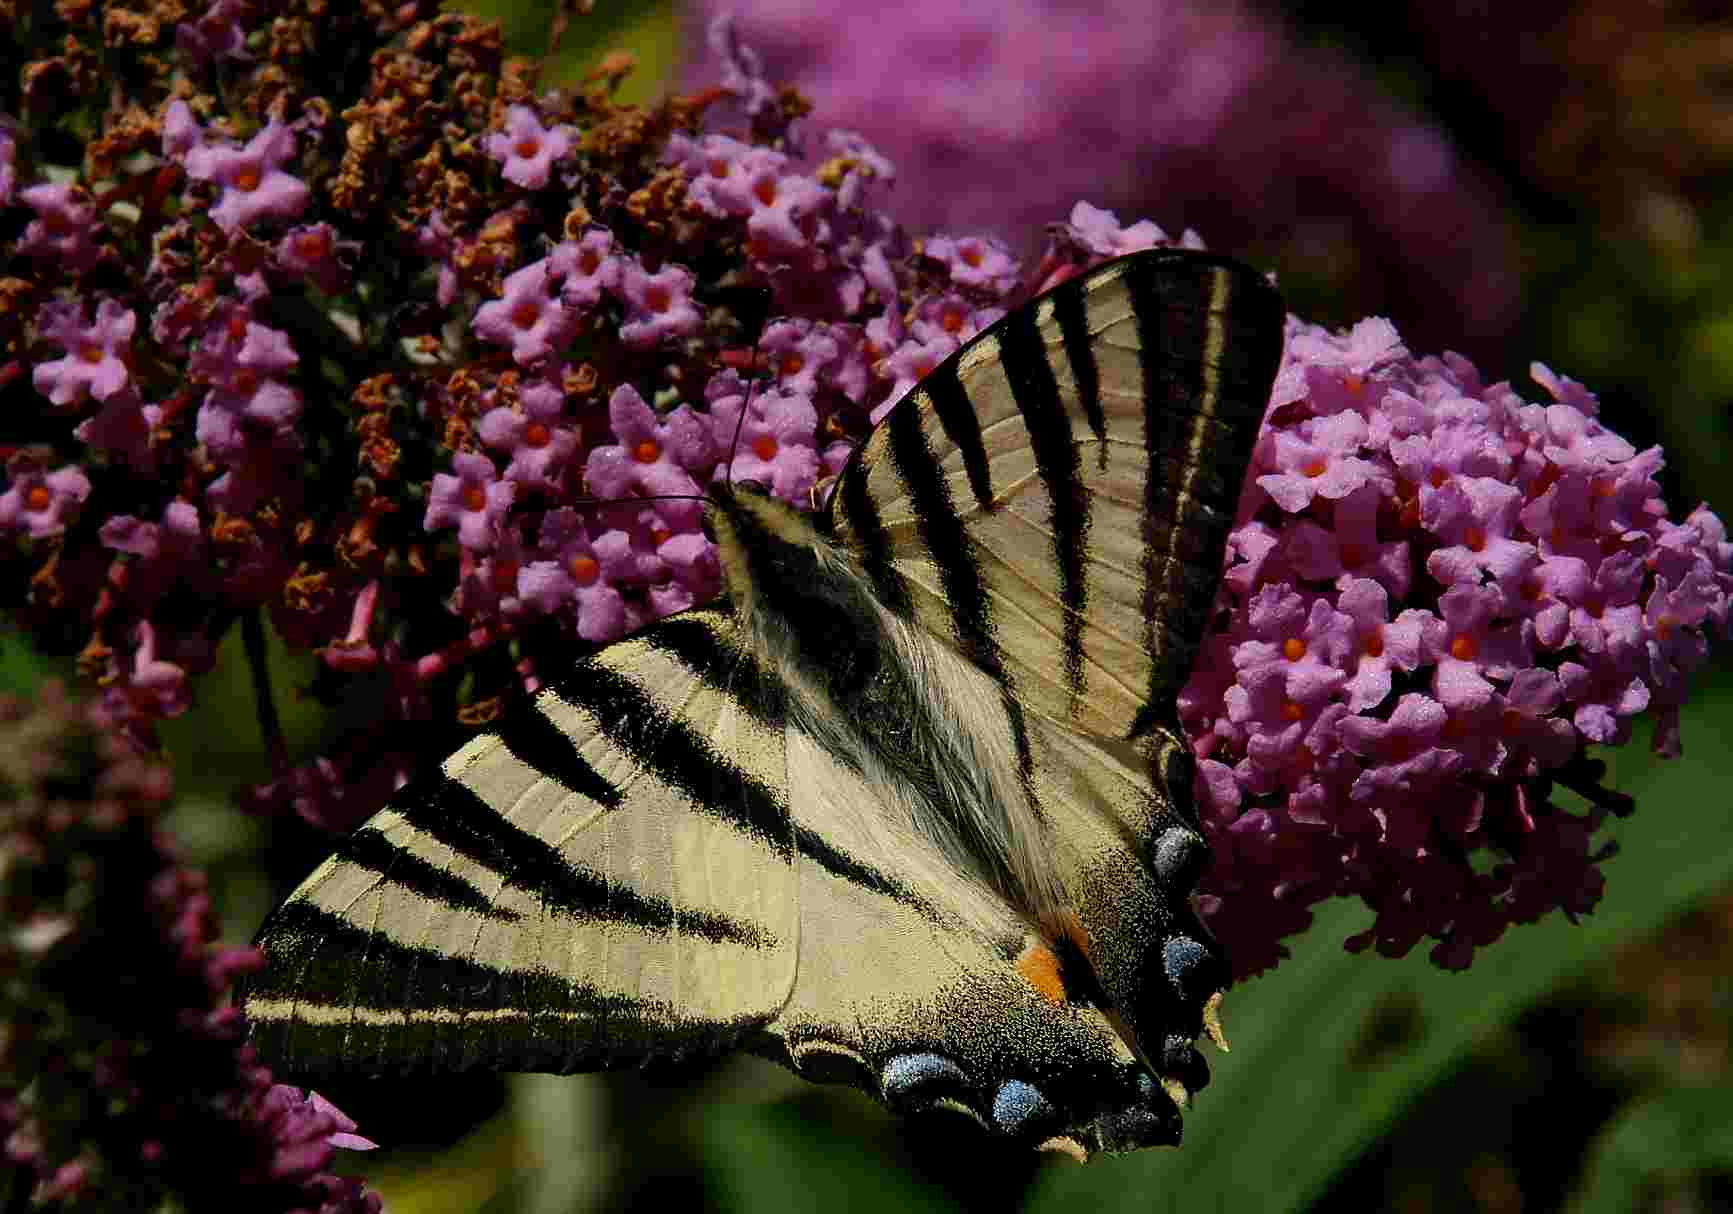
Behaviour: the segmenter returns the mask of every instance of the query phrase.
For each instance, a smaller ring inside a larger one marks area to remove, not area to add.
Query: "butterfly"
[[[751,1049],[814,1081],[854,1083],[901,1112],[949,1108],[1014,1141],[1085,1157],[1179,1141],[1180,1108],[1209,1078],[1196,1038],[1221,1035],[1213,1012],[1231,971],[1189,899],[1210,855],[1192,801],[1193,760],[1174,707],[1212,616],[1228,532],[1283,346],[1283,303],[1262,275],[1221,256],[1169,249],[1133,253],[1066,282],[998,321],[922,380],[851,455],[824,510],[808,515],[748,484],[717,486],[704,508],[723,571],[724,597],[582,657],[520,712],[472,740],[361,826],[271,914],[258,937],[267,964],[246,986],[243,1006],[262,1057],[292,1074],[386,1074],[480,1068],[568,1073]]]

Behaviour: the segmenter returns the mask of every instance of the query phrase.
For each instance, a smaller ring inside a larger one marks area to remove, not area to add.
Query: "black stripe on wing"
[[[613,670],[591,662],[551,687],[551,695],[588,712],[598,723],[603,734],[645,771],[679,792],[700,811],[759,839],[786,861],[792,857],[788,810],[773,790],[732,763],[695,730],[671,716],[667,706],[656,701],[639,683]]]
[[[1173,700],[1189,675],[1215,600],[1228,534],[1281,355],[1285,319],[1280,297],[1258,274],[1235,262],[1193,254],[1130,258],[1124,272],[1139,337],[1145,415],[1144,442],[1146,454],[1142,604],[1151,672],[1144,705],[1129,733],[1137,737],[1173,715]]]
[[[1076,282],[1055,291],[1051,297],[1054,319],[1057,323],[1078,399],[1091,431],[1099,442],[1098,452],[1099,468],[1105,470],[1108,458],[1105,415],[1100,393],[1099,370],[1094,351],[1094,338],[1089,329],[1083,282]]]
[[[930,554],[952,616],[954,633],[964,654],[997,683],[1012,734],[1020,771],[1026,785],[1032,775],[1033,763],[1022,706],[1017,700],[996,639],[987,589],[977,555],[963,519],[958,515],[947,483],[923,430],[921,411],[905,404],[892,410],[885,422],[893,464],[907,488],[923,541]]]
[[[637,638],[654,649],[675,658],[705,685],[726,694],[760,724],[779,729],[785,724],[785,695],[782,686],[766,672],[750,654],[731,639],[719,636],[712,611],[682,613],[665,619]]]
[[[340,842],[334,853],[338,859],[376,873],[391,883],[448,908],[466,911],[488,918],[511,922],[522,919],[515,911],[497,905],[476,887],[456,874],[438,867],[388,840],[381,830],[369,825],[355,831]],[[404,791],[413,795],[414,784]]]
[[[921,388],[929,400],[947,436],[959,451],[972,494],[983,511],[991,512],[996,508],[989,463],[975,406],[960,382],[957,363],[953,359],[922,382]]]
[[[912,601],[909,588],[893,563],[890,536],[884,525],[877,505],[868,490],[869,473],[863,457],[871,447],[871,438],[851,459],[839,480],[834,498],[854,536],[856,553],[881,602],[890,611],[905,618],[912,613]],[[892,416],[910,411],[903,402],[892,409]],[[828,510],[818,521],[825,526],[831,526]]]
[[[542,968],[509,971],[427,947],[398,944],[303,900],[287,903],[272,916],[263,939],[272,964],[244,982],[253,1042],[292,1074],[442,1071],[472,1067],[564,1073],[619,1062],[618,1027],[628,1023],[633,1054],[673,1054],[724,1049],[759,1022],[756,1016],[727,1021],[684,1021],[672,1007],[624,994],[605,993]]]
[[[676,910],[670,902],[615,883],[566,859],[552,845],[510,823],[467,785],[447,778],[427,796],[402,799],[393,806],[412,826],[495,874],[507,884],[538,896],[549,907],[570,916],[627,923],[652,932],[682,934],[757,948],[775,947],[776,939],[758,925],[741,922],[725,915],[686,907]],[[521,916],[491,903],[483,893],[453,873],[435,868],[368,827],[354,835],[374,838],[360,852],[347,844],[339,853],[344,859],[379,873],[386,880],[447,907],[475,911],[492,918],[516,920]]]
[[[616,809],[622,801],[620,791],[597,771],[579,752],[573,737],[539,710],[531,709],[509,712],[496,727],[496,735],[510,753],[527,767],[556,782],[565,789],[609,809]]]
[[[1091,521],[1091,499],[1082,481],[1080,457],[1059,392],[1059,387],[1033,308],[1022,308],[1008,317],[997,341],[1002,367],[1027,429],[1039,474],[1052,505],[1050,521],[1062,609],[1062,673],[1075,708],[1084,692],[1083,626],[1087,592],[1086,559]],[[1080,295],[1082,286],[1060,288],[1057,296]]]

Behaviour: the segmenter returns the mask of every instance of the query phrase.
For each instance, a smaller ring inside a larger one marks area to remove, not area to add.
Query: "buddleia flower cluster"
[[[1284,358],[1231,536],[1218,627],[1179,702],[1199,763],[1198,794],[1218,858],[1203,884],[1208,916],[1242,973],[1275,964],[1278,936],[1304,927],[1312,904],[1337,895],[1362,898],[1376,919],[1347,944],[1399,956],[1429,936],[1436,964],[1459,969],[1511,924],[1592,909],[1603,888],[1595,830],[1629,801],[1602,787],[1590,747],[1623,745],[1639,713],[1655,716],[1654,748],[1679,754],[1679,709],[1714,637],[1726,635],[1732,549],[1721,520],[1704,506],[1674,522],[1659,495],[1660,448],[1640,451],[1598,422],[1596,398],[1582,386],[1535,363],[1542,401],[1530,401],[1456,356],[1414,358],[1388,322],[1370,319],[1341,334],[1290,319]],[[1580,813],[1554,802],[1555,785],[1587,799]]]
[[[244,1023],[226,998],[234,978],[259,966],[257,950],[222,948],[204,875],[178,861],[159,820],[173,785],[166,765],[141,758],[85,706],[49,683],[32,703],[0,697],[0,897],[6,927],[0,943],[0,1140],[14,1208],[81,1210],[219,1209],[330,1214],[378,1214],[380,1201],[357,1181],[328,1172],[337,1148],[370,1149],[352,1121],[320,1096],[276,1083],[243,1039]]]
[[[801,508],[817,508],[851,448],[925,374],[1012,307],[1112,256],[1179,241],[1080,200],[1031,263],[979,233],[907,234],[886,210],[894,189],[920,191],[856,133],[808,130],[806,100],[772,84],[725,20],[711,30],[720,84],[646,110],[613,100],[630,56],[610,54],[576,90],[545,89],[533,64],[504,56],[496,27],[430,6],[223,0],[175,27],[113,5],[64,6],[3,28],[24,66],[0,140],[0,380],[13,433],[0,500],[1,578],[13,617],[45,647],[76,652],[109,724],[149,747],[159,720],[183,712],[237,620],[260,654],[261,621],[320,665],[306,693],[360,721],[331,751],[303,761],[282,749],[245,803],[340,831],[361,821],[430,753],[430,729],[480,725],[563,669],[573,653],[709,599],[721,580],[699,500],[717,479],[755,480]],[[1220,621],[1181,706],[1202,763],[1197,793],[1218,855],[1204,907],[1248,970],[1266,966],[1318,897],[1353,893],[1373,901],[1385,952],[1433,935],[1451,965],[1509,920],[1591,904],[1600,886],[1588,819],[1552,808],[1549,780],[1596,788],[1586,748],[1620,741],[1645,705],[1672,719],[1708,633],[1725,624],[1728,550],[1711,514],[1671,524],[1653,493],[1654,453],[1635,453],[1596,424],[1588,394],[1549,376],[1550,405],[1528,404],[1456,358],[1415,359],[1375,320],[1342,336],[1295,323],[1231,555]],[[1490,848],[1504,864],[1483,880],[1470,860]]]

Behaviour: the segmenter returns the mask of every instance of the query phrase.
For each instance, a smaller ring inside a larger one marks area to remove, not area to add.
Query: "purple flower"
[[[786,318],[767,325],[758,343],[758,352],[782,389],[797,393],[812,393],[818,389],[821,373],[827,372],[840,357],[841,345],[829,327],[801,319]]]
[[[1388,619],[1389,598],[1383,584],[1367,579],[1349,579],[1341,588],[1338,607],[1351,620],[1352,640],[1347,650],[1351,676],[1344,686],[1351,712],[1360,713],[1378,707],[1392,690],[1392,670],[1413,671],[1438,661],[1446,645],[1446,624],[1428,610],[1411,608],[1402,611],[1394,621]]]
[[[514,360],[520,366],[530,365],[548,357],[571,338],[575,318],[565,307],[559,295],[548,295],[551,272],[550,259],[543,259],[521,268],[506,279],[502,299],[482,303],[471,324],[477,335],[498,344],[511,346]]]
[[[1529,639],[1532,625],[1525,623],[1497,624],[1495,617],[1501,608],[1501,597],[1494,588],[1457,583],[1439,599],[1439,610],[1447,629],[1444,651],[1438,660],[1433,692],[1447,708],[1481,708],[1494,693],[1490,678],[1510,679],[1518,669],[1531,665],[1533,657]]]
[[[96,221],[96,209],[83,187],[70,184],[39,184],[18,191],[18,198],[34,210],[38,217],[27,225],[18,245],[18,251],[39,261],[58,263],[77,275],[92,269],[102,254],[96,238],[102,227]]]
[[[33,384],[58,406],[78,402],[87,394],[101,402],[125,388],[130,376],[124,360],[137,322],[134,313],[112,298],[103,298],[98,304],[94,323],[83,324],[83,308],[73,310],[46,305],[37,321],[43,335],[61,345],[67,356],[37,365],[33,373]]]
[[[1332,501],[1345,498],[1379,475],[1375,465],[1357,455],[1369,436],[1366,421],[1357,413],[1348,412],[1302,422],[1296,432],[1282,430],[1266,431],[1259,448],[1258,466],[1276,469],[1254,479],[1286,513],[1296,513],[1308,507],[1316,495]]]
[[[339,294],[348,286],[350,274],[338,257],[339,242],[336,229],[326,222],[291,228],[277,244],[275,259],[280,268],[308,278],[323,292],[329,295]],[[346,248],[359,248],[352,242],[344,242]]]
[[[606,642],[625,634],[632,621],[626,602],[615,583],[622,574],[621,562],[628,561],[629,540],[619,531],[615,542],[598,549],[575,511],[567,507],[548,512],[542,523],[535,550],[543,558],[526,563],[518,574],[518,594],[525,603],[548,615],[569,608],[576,611],[578,635],[589,641]]]
[[[742,394],[731,392],[710,399],[711,432],[718,450],[734,450],[733,462],[726,469],[730,481],[754,481],[770,487],[775,496],[794,504],[807,505],[818,473],[819,461],[816,445],[817,413],[809,396],[779,388],[754,393],[748,406]]]
[[[896,217],[914,231],[989,233],[1023,243],[1081,198],[1112,198],[1143,213],[1210,213],[1212,240],[1225,249],[1281,241],[1291,248],[1356,250],[1354,277],[1362,301],[1399,314],[1433,317],[1429,344],[1472,332],[1498,332],[1519,299],[1512,238],[1490,183],[1456,158],[1448,139],[1403,110],[1344,59],[1297,49],[1279,25],[1239,5],[1180,0],[1155,9],[1126,0],[1084,8],[1049,0],[988,6],[907,1],[840,12],[811,0],[740,9],[739,34],[759,50],[768,79],[793,82],[815,100],[814,127],[858,131],[922,188],[895,197]],[[696,87],[726,72],[727,58],[708,48],[711,19],[731,6],[707,2],[691,10],[687,78]],[[1148,246],[1137,241],[1150,231],[1074,213],[1066,238],[1099,245],[1098,257]],[[1304,183],[1303,189],[1273,188],[1271,182]]]
[[[188,62],[201,68],[218,59],[245,60],[249,58],[245,51],[246,27],[241,23],[247,14],[244,0],[214,0],[195,21],[182,21],[175,26],[177,49]]]
[[[577,241],[562,242],[550,255],[549,262],[551,275],[561,283],[560,290],[561,299],[568,306],[585,312],[597,307],[605,295],[618,292],[625,259],[615,253],[613,236],[608,229],[597,226],[589,228]]]
[[[578,435],[564,424],[564,396],[559,387],[541,378],[520,386],[517,408],[503,405],[492,409],[482,417],[478,431],[484,443],[512,457],[505,477],[525,488],[553,493],[559,489],[559,475],[578,446]]]
[[[27,460],[15,460],[10,470],[12,482],[0,497],[0,531],[23,530],[33,538],[62,534],[91,492],[91,482],[83,470],[76,465],[66,465],[47,473],[38,465]]]
[[[488,155],[504,165],[503,174],[508,180],[525,189],[540,189],[547,184],[552,164],[568,155],[574,145],[572,129],[564,126],[545,128],[533,110],[525,105],[512,105],[507,116],[505,130],[488,135],[482,143]]]
[[[10,205],[16,185],[16,140],[11,125],[0,117],[0,208]]]
[[[229,143],[196,145],[186,151],[185,162],[188,175],[223,186],[222,196],[210,212],[211,219],[229,235],[260,218],[294,219],[300,215],[312,198],[307,185],[282,167],[296,155],[295,137],[290,128],[273,119],[242,148]]]
[[[125,390],[108,398],[97,412],[80,423],[74,430],[74,437],[94,449],[126,463],[145,474],[155,471],[159,461],[157,449],[153,445],[153,437],[164,416],[160,406],[143,402],[135,391]]]
[[[694,276],[682,266],[667,264],[654,274],[648,273],[634,257],[625,261],[620,274],[619,294],[627,306],[626,318],[619,331],[621,341],[631,350],[652,350],[669,337],[689,337],[702,325],[702,315],[691,299]]]
[[[709,466],[716,459],[709,426],[684,404],[660,421],[631,384],[617,387],[609,402],[610,425],[618,444],[599,446],[590,452],[583,475],[590,491],[606,499],[621,500],[634,495],[654,495],[664,499],[653,503],[656,513],[676,528],[690,529],[701,512],[701,492],[692,472]]]
[[[997,296],[1005,294],[1019,282],[1019,263],[1001,241],[984,237],[964,237],[934,236],[924,243],[924,254],[945,266],[953,282],[962,287],[986,290]]]
[[[491,460],[480,454],[461,452],[452,457],[454,474],[438,474],[434,476],[423,526],[430,531],[456,525],[463,548],[475,553],[486,553],[494,547],[501,524],[514,496],[513,482],[496,480],[497,471]]]

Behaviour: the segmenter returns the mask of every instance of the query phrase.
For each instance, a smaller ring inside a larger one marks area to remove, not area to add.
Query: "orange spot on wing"
[[[1049,945],[1039,940],[1031,940],[1016,959],[1015,966],[1020,975],[1049,1002],[1057,1006],[1066,1002],[1067,994],[1063,984],[1059,957]]]

